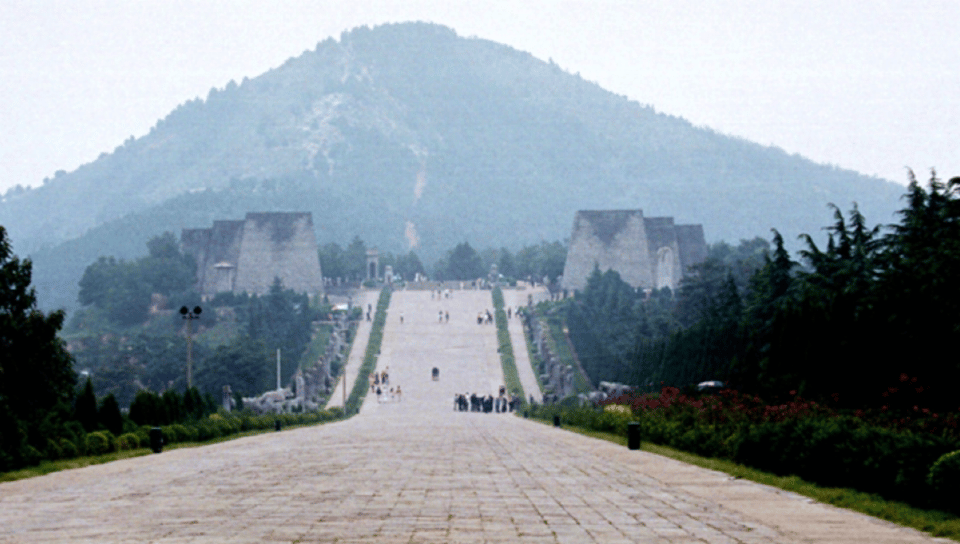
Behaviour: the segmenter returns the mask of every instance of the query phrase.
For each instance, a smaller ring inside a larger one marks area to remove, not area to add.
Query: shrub
[[[180,437],[180,442],[191,442],[198,441],[199,437],[199,432],[195,427],[182,424],[175,424],[170,426],[177,429],[178,436]]]
[[[87,454],[92,455],[99,455],[114,451],[114,440],[112,435],[106,431],[95,431],[97,432],[87,433],[85,441]]]
[[[198,437],[197,429],[180,424],[173,424],[161,427],[165,444],[170,444],[182,442],[197,441]]]
[[[139,443],[140,444],[145,447],[150,444],[150,433],[151,427],[146,425],[138,427],[135,433],[137,436]]]
[[[60,459],[63,455],[62,449],[57,442],[52,439],[47,438],[47,446],[45,450],[45,458],[53,460]]]
[[[126,433],[121,435],[118,439],[118,448],[121,450],[134,450],[140,447],[141,442],[137,434],[133,433]]]
[[[30,445],[24,445],[21,449],[21,458],[24,465],[29,466],[37,465],[44,457],[42,453],[34,447]]]
[[[927,478],[927,483],[936,491],[945,496],[949,494],[955,496],[951,497],[954,503],[951,507],[955,509],[957,499],[955,494],[960,487],[960,450],[942,455],[930,468]]]
[[[66,459],[74,458],[78,456],[78,450],[76,444],[72,440],[65,438],[60,438],[59,443],[60,448],[61,452],[61,458]]]

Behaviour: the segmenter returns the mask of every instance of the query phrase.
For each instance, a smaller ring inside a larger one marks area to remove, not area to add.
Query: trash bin
[[[558,415],[554,415],[553,422],[554,420],[554,426],[556,427],[560,427],[561,425],[560,420],[560,416]]]
[[[280,430],[281,432],[281,421],[278,419],[276,419],[275,422],[275,430],[279,432]]]
[[[628,422],[627,433],[628,448],[631,450],[639,450],[641,443],[640,422]]]
[[[163,445],[163,435],[161,427],[152,427],[149,433],[150,439],[150,447],[154,453],[161,453]]]

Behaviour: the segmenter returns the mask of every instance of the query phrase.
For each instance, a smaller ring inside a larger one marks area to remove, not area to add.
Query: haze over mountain
[[[212,90],[205,100],[196,99],[179,106],[142,138],[132,138],[97,160],[24,192],[8,192],[0,205],[0,223],[8,228],[16,251],[34,258],[34,278],[44,307],[75,307],[77,282],[85,267],[101,255],[132,257],[145,253],[145,240],[164,231],[207,226],[215,219],[239,219],[248,211],[312,211],[320,243],[346,243],[355,235],[387,252],[415,249],[428,264],[464,239],[476,247],[507,247],[568,237],[576,210],[642,208],[647,216],[672,216],[680,223],[703,223],[708,242],[765,236],[775,226],[790,240],[803,231],[814,235],[831,220],[827,202],[847,210],[855,200],[871,223],[890,223],[904,188],[893,183],[814,163],[799,156],[714,132],[616,95],[531,55],[482,39],[458,37],[452,29],[426,23],[404,23],[349,31],[258,77]],[[644,70],[641,56],[635,69]]]

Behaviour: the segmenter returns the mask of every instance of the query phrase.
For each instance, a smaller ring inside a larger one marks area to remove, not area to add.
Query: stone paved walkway
[[[394,294],[380,361],[404,391],[401,402],[379,402],[369,395],[361,413],[348,421],[255,436],[199,448],[177,450],[0,485],[0,542],[164,542],[168,543],[359,542],[698,543],[902,543],[938,542],[922,534],[717,473],[508,415],[452,412],[452,392],[477,390],[496,385],[495,327],[475,324],[476,312],[492,306],[488,292],[455,292],[453,301],[430,301],[428,292]],[[443,304],[449,304],[450,323],[434,321]],[[433,365],[442,368],[439,382],[428,379]]]
[[[541,286],[537,288],[509,289],[503,289],[505,305],[511,308],[511,317],[508,321],[508,327],[520,381],[527,399],[532,395],[535,400],[540,401],[543,397],[543,393],[537,380],[527,351],[522,322],[514,313],[518,307],[526,307],[529,296],[536,303],[549,297],[547,290]]]
[[[356,334],[347,362],[345,371],[338,380],[328,401],[326,408],[339,407],[344,406],[344,398],[349,396],[364,358],[367,344],[372,325],[372,321],[378,300],[379,291],[361,291],[358,302],[366,317],[368,305],[372,308],[370,321],[363,320],[359,323]],[[347,382],[344,389],[343,378],[345,374]]]

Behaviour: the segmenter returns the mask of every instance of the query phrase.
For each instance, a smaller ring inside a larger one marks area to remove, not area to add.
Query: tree
[[[168,419],[166,408],[158,395],[152,391],[146,390],[140,390],[137,394],[133,402],[130,407],[129,414],[130,419],[138,425],[161,425],[167,423]]]
[[[396,261],[396,268],[394,272],[400,275],[404,280],[412,281],[417,273],[425,275],[425,268],[415,252],[411,250],[408,254],[399,256]]]
[[[77,397],[74,412],[75,419],[80,422],[86,432],[91,432],[97,429],[97,403],[91,380],[92,379],[88,378],[82,392]]]
[[[274,359],[262,341],[245,336],[229,344],[218,347],[214,353],[203,361],[197,371],[195,379],[199,390],[219,395],[224,385],[230,385],[233,391],[242,396],[253,396],[275,388],[275,366]]]
[[[45,314],[38,309],[34,289],[30,287],[32,267],[30,260],[21,260],[13,254],[5,228],[0,226],[0,452],[0,470],[36,460],[32,452],[44,448],[46,444],[34,444],[27,450],[26,429],[37,425],[59,404],[69,405],[73,400],[76,377],[72,367],[72,359],[58,335],[65,319],[62,310]]]
[[[282,376],[286,379],[290,379],[297,369],[302,355],[312,336],[312,322],[316,316],[307,296],[284,288],[279,278],[275,278],[268,295],[252,298],[248,309],[247,333],[251,338],[261,340],[273,354],[277,348],[281,350]]]
[[[783,239],[779,232],[773,229],[774,250],[771,256],[764,256],[765,265],[753,275],[744,307],[743,329],[744,333],[744,356],[733,370],[733,380],[738,386],[751,391],[757,391],[762,386],[769,388],[774,381],[781,382],[778,367],[785,364],[781,357],[788,354],[786,347],[777,341],[787,326],[785,317],[789,311],[792,300],[793,273],[796,265],[785,248]]]
[[[98,423],[116,436],[123,434],[123,418],[120,411],[119,405],[113,394],[108,394],[103,400],[97,414]]]
[[[498,263],[498,272],[507,278],[517,278],[517,269],[516,260],[512,253],[505,247],[500,249],[500,253]]]
[[[473,280],[481,277],[485,275],[481,258],[473,248],[466,241],[457,245],[448,255],[446,262],[446,269],[443,275],[445,279],[460,280]]]
[[[525,279],[529,276],[538,281],[542,281],[545,275],[552,282],[562,275],[567,253],[567,247],[560,242],[542,242],[538,245],[533,245],[522,248],[515,256],[516,277]]]
[[[196,281],[197,265],[193,256],[181,253],[179,243],[173,233],[167,232],[161,235],[153,238],[146,243],[149,253],[147,257],[139,259],[136,264],[138,274],[150,288],[152,293],[167,295],[189,291]]]
[[[318,250],[322,273],[326,277],[335,278],[339,277],[345,280],[349,277],[346,262],[346,257],[343,249],[337,243],[330,243],[325,245]]]
[[[149,255],[134,261],[117,260],[112,257],[101,257],[86,269],[79,283],[78,301],[85,305],[93,305],[103,310],[112,322],[122,325],[137,325],[148,319],[151,296],[155,293],[167,296],[189,291],[196,279],[196,264],[193,256],[181,254],[177,240],[172,233],[167,232],[148,241]]]
[[[366,254],[367,248],[365,242],[356,235],[344,252],[344,257],[345,277],[355,281],[366,279]]]
[[[43,417],[46,411],[59,402],[72,402],[76,377],[72,367],[72,359],[58,335],[65,319],[62,310],[45,314],[37,308],[35,290],[30,286],[32,265],[29,260],[22,261],[13,255],[4,227],[0,226],[0,354],[0,400],[19,420],[32,421]]]

